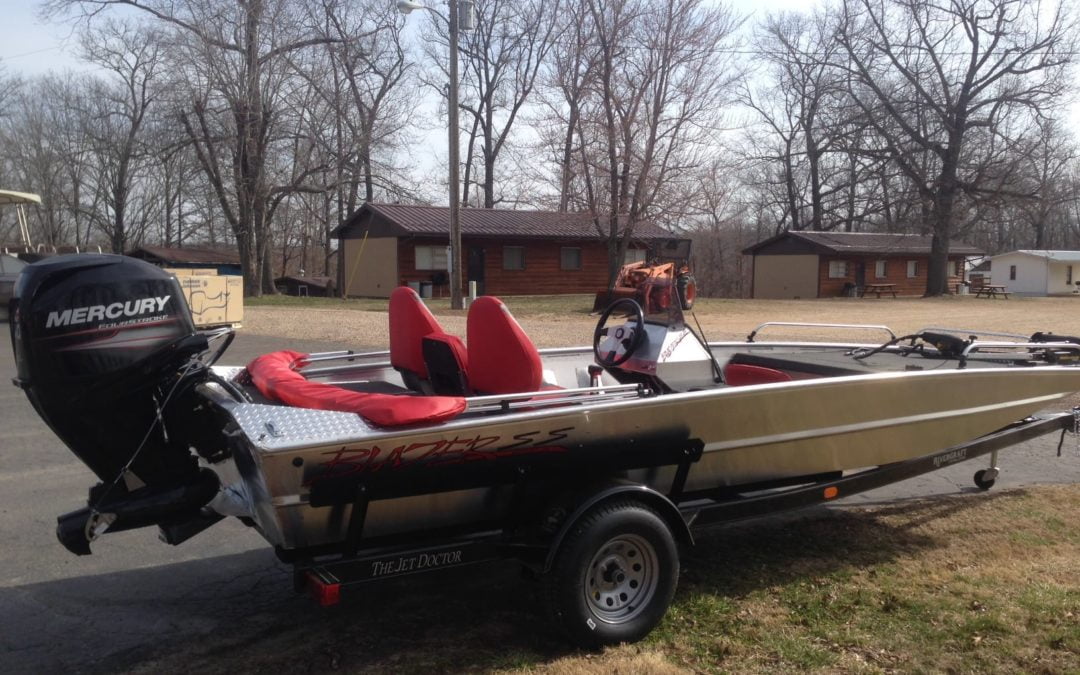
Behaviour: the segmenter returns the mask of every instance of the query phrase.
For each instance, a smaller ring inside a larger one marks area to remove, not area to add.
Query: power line
[[[9,56],[0,56],[0,61],[7,61],[24,57],[61,49],[61,46],[55,45],[56,46],[47,47],[31,51]]]

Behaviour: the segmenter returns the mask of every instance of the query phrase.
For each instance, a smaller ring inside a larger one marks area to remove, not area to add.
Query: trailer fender
[[[552,538],[546,554],[542,570],[545,573],[550,571],[556,554],[566,536],[583,515],[599,504],[617,497],[621,497],[633,499],[654,509],[666,522],[679,543],[686,546],[694,546],[694,541],[690,529],[677,506],[665,495],[645,485],[625,482],[603,484],[600,488],[587,491],[584,498],[580,500],[575,510],[564,520],[559,529]]]

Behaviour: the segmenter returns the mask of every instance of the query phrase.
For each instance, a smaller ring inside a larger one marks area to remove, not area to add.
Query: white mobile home
[[[1080,251],[1062,250],[1018,250],[991,257],[991,283],[1005,285],[1010,293],[1038,296],[1067,294],[1078,290],[1077,283],[1080,283]]]

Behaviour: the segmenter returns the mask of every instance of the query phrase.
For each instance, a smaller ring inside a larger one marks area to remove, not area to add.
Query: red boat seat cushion
[[[375,425],[389,427],[442,422],[453,418],[462,413],[466,406],[464,398],[449,396],[420,396],[368,393],[356,392],[324,383],[308,381],[297,369],[308,355],[286,350],[266,354],[255,359],[246,368],[255,386],[263,396],[296,407],[356,413]]]
[[[422,350],[422,339],[429,334],[443,332],[441,326],[422,301],[416,291],[406,285],[394,289],[391,294],[388,309],[389,321],[390,357],[391,365],[397,370],[411,372],[421,379],[428,379],[428,373]]]
[[[505,394],[537,391],[541,389],[543,375],[541,359],[535,346],[499,299],[492,296],[482,296],[471,304],[467,320],[468,373],[468,384],[475,392],[489,394]]]
[[[741,386],[790,381],[794,379],[788,374],[776,369],[760,366],[737,363],[727,363],[723,370],[724,382],[730,386]]]

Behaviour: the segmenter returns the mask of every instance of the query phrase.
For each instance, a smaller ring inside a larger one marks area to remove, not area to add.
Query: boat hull
[[[585,475],[579,467],[590,466],[590,452],[609,465],[621,452],[660,453],[697,439],[704,445],[702,455],[691,467],[684,489],[698,491],[888,464],[934,452],[985,435],[1048,406],[1080,387],[1080,369],[1062,367],[992,368],[859,375],[699,391],[592,405],[585,403],[557,409],[539,409],[455,421],[421,429],[386,431],[368,427],[356,415],[249,404],[225,406],[242,431],[236,456],[259,527],[272,543],[291,550],[343,541],[351,507],[344,503],[316,506],[312,502],[326,485],[362,485],[377,491],[380,485],[426,484],[424,492],[370,502],[363,535],[372,536],[496,519],[513,505],[513,486],[454,488],[459,478],[501,466],[525,473],[548,465],[566,482]],[[635,470],[631,461],[622,474],[667,493],[676,474],[675,460]]]

